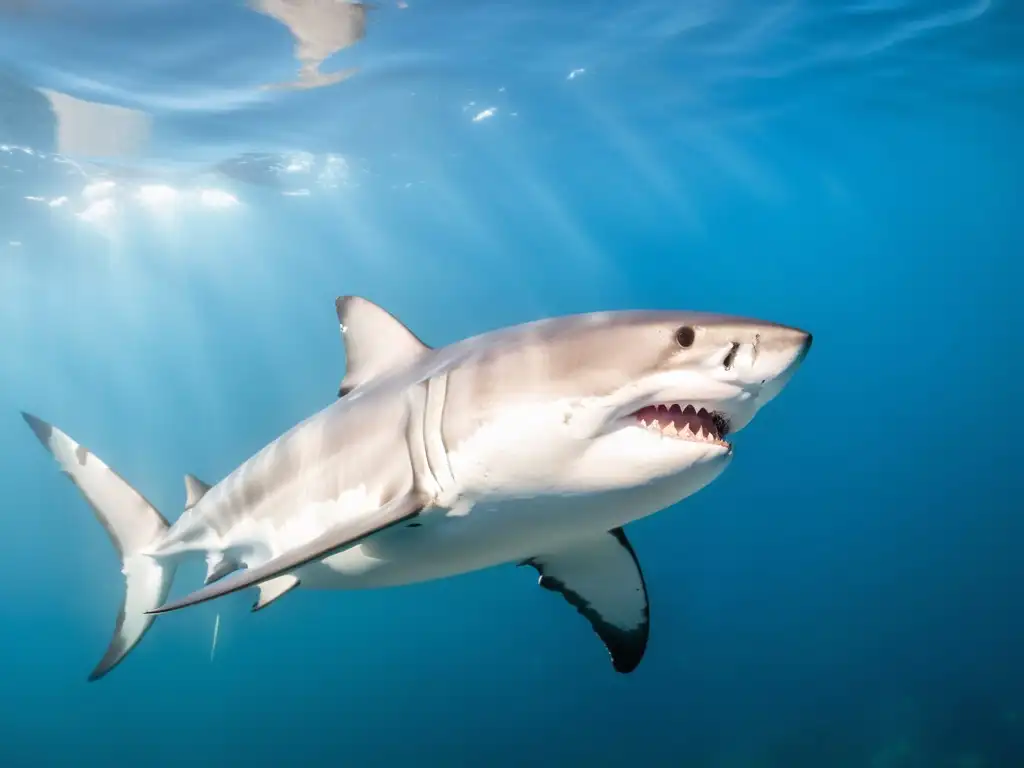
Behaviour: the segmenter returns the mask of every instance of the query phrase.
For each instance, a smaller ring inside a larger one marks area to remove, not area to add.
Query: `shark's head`
[[[484,334],[432,352],[392,317],[366,303],[344,300],[338,307],[350,357],[342,394],[386,370],[406,370],[399,381],[434,379],[423,427],[429,430],[436,417],[440,439],[459,485],[483,494],[528,496],[603,493],[640,488],[662,488],[659,498],[669,504],[696,491],[720,475],[732,458],[734,437],[785,387],[810,350],[812,335],[802,330],[764,321],[705,313],[658,311],[603,312],[543,320]]]
[[[446,429],[458,454],[474,457],[491,482],[529,494],[603,492],[663,484],[669,497],[689,495],[719,476],[733,457],[733,439],[767,403],[779,394],[809,352],[812,335],[802,330],[768,322],[704,313],[634,311],[599,313],[543,320],[466,342],[479,348],[477,357],[448,374],[448,395],[474,400],[464,422],[446,417]]]
[[[590,431],[589,446],[577,465],[580,474],[624,485],[656,481],[690,473],[701,486],[718,475],[732,458],[734,436],[749,424],[758,411],[780,393],[809,352],[812,336],[803,330],[767,322],[721,315],[675,312],[630,312],[591,316],[589,329],[579,326],[563,340],[577,352],[583,370],[609,382],[594,397],[580,399],[576,414],[585,432]]]

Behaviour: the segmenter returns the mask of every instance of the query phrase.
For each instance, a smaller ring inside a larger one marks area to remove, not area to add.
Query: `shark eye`
[[[678,345],[683,348],[688,348],[694,343],[696,335],[694,328],[690,326],[683,326],[678,329],[675,334],[675,340]]]

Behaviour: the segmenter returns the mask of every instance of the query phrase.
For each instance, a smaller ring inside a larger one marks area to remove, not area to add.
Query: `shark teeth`
[[[646,406],[633,414],[639,425],[649,430],[668,437],[729,447],[723,438],[728,431],[728,422],[721,414],[710,412],[703,408],[697,409],[694,405],[666,404]]]

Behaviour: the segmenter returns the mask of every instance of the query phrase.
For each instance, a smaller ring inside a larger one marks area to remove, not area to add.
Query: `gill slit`
[[[455,484],[444,435],[444,420],[447,402],[447,389],[448,377],[446,373],[429,379],[427,387],[427,404],[424,410],[424,436],[427,460],[433,474],[442,493],[448,492]]]
[[[406,448],[412,475],[411,479],[414,491],[427,493],[431,496],[436,496],[439,491],[439,483],[430,465],[428,441],[425,432],[426,415],[429,405],[429,384],[414,388],[409,392],[408,409],[405,428]]]

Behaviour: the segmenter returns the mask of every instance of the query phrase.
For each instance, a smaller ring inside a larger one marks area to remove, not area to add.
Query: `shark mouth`
[[[715,444],[727,448],[732,447],[723,438],[729,433],[729,422],[723,414],[702,408],[698,409],[691,404],[683,406],[677,403],[669,405],[663,404],[647,406],[631,414],[638,425],[650,431],[669,437],[691,441]]]

